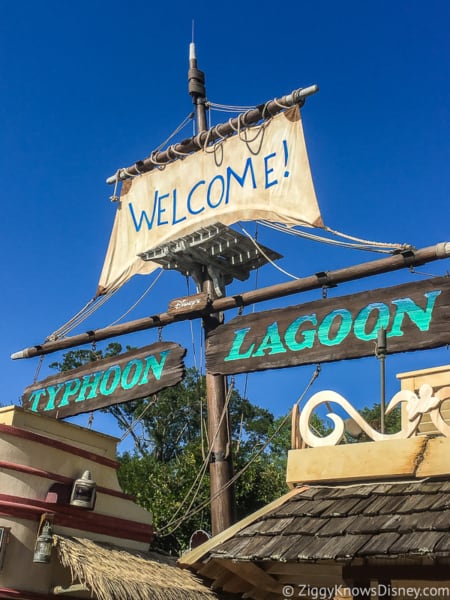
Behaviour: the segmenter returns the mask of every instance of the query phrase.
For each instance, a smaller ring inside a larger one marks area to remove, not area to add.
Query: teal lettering
[[[352,315],[347,309],[337,309],[326,315],[319,327],[318,332],[318,338],[321,344],[329,346],[339,345],[347,336],[351,330],[352,322]],[[330,331],[336,318],[342,319],[334,338],[330,338]]]
[[[36,412],[37,412],[38,407],[41,397],[41,396],[46,394],[46,390],[44,389],[38,389],[40,390],[35,390],[31,395],[29,400],[30,404],[32,401],[32,404],[30,410]]]
[[[75,402],[81,402],[87,399],[89,400],[95,398],[97,394],[97,389],[101,378],[104,372],[100,371],[91,375],[87,375],[82,378],[82,382],[78,397],[75,400]],[[89,390],[88,396],[85,395],[87,390]]]
[[[142,373],[143,368],[142,361],[136,359],[130,361],[126,366],[123,371],[121,379],[121,384],[122,388],[127,390],[132,388],[137,384],[140,377]],[[134,366],[134,372],[132,373],[132,377],[130,381],[128,381],[128,378]]]
[[[289,349],[295,351],[299,351],[305,348],[312,348],[314,342],[316,331],[313,329],[308,329],[301,332],[302,338],[301,342],[297,342],[297,334],[299,333],[299,329],[303,323],[308,322],[317,327],[317,318],[315,314],[298,317],[294,322],[290,324],[286,331],[284,338]]]
[[[377,333],[379,329],[383,329],[387,330],[390,318],[389,307],[383,303],[372,303],[362,309],[355,318],[354,329],[355,336],[360,339],[365,341],[369,341],[377,338]],[[366,332],[367,321],[372,311],[378,311],[378,315],[374,326],[370,332]]]
[[[260,357],[265,355],[267,353],[264,351],[268,350],[267,354],[269,355],[288,352],[285,347],[284,347],[279,334],[277,321],[267,326],[266,334],[263,340],[257,350],[253,355],[253,357]]]
[[[81,383],[79,378],[75,379],[69,380],[65,382],[65,390],[62,398],[59,404],[58,403],[58,408],[69,405],[69,397],[77,394],[80,387]]]
[[[49,386],[45,389],[48,389],[49,399],[45,408],[44,407],[44,411],[54,410],[55,408],[55,400],[57,395],[62,388],[63,388],[64,384],[63,383],[56,386]]]
[[[160,353],[161,357],[160,362],[156,359],[154,355],[151,355],[145,359],[146,362],[144,372],[141,380],[138,385],[143,385],[148,383],[149,371],[151,370],[156,380],[160,380],[164,366],[168,356],[171,351],[167,350]]]
[[[242,176],[239,176],[231,167],[227,167],[227,184],[226,186],[227,190],[226,195],[225,204],[228,204],[229,200],[231,179],[232,177],[238,182],[241,187],[244,187],[246,178],[249,172],[251,176],[252,186],[255,190],[257,186],[251,157],[249,157],[246,162]]]
[[[430,326],[433,311],[437,297],[441,294],[441,290],[437,290],[432,292],[428,292],[423,295],[427,298],[427,303],[425,309],[419,306],[411,298],[403,298],[394,300],[391,302],[397,306],[397,310],[395,314],[393,324],[391,330],[387,333],[387,337],[400,337],[404,335],[402,328],[404,317],[406,314],[420,331],[428,331]]]
[[[104,371],[102,379],[100,385],[100,393],[105,396],[113,393],[117,387],[120,381],[121,375],[121,371],[119,365],[115,365]],[[110,376],[112,373],[113,377],[112,382],[109,382]]]
[[[247,352],[240,354],[240,350],[245,337],[251,328],[249,327],[240,330],[236,330],[234,333],[235,336],[229,353],[224,359],[224,361],[230,361],[250,358],[254,349],[254,344],[251,345]]]

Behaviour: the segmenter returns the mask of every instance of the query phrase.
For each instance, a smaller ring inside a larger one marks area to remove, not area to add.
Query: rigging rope
[[[223,408],[216,431],[210,445],[208,453],[204,460],[202,465],[193,483],[183,499],[181,503],[169,522],[164,525],[158,532],[159,534],[169,528],[174,522],[179,523],[168,535],[172,534],[184,521],[197,511],[190,513],[192,506],[197,498],[200,488],[202,482],[208,466],[211,455],[213,451],[213,447],[219,433],[223,420],[227,415],[233,389],[233,384],[228,389]],[[176,520],[174,519],[184,505],[197,482],[198,484],[191,501],[183,516]],[[203,507],[208,505],[209,501],[203,503]]]
[[[324,230],[334,235],[358,242],[359,243],[353,243],[335,240],[304,231],[301,231],[280,223],[274,223],[264,220],[257,221],[266,227],[288,234],[316,241],[338,246],[354,249],[390,254],[395,251],[412,247],[408,244],[380,242],[365,240],[357,237],[342,233],[325,226]]]
[[[111,291],[104,295],[93,298],[68,321],[53,333],[47,336],[46,341],[52,341],[64,337],[95,312],[113,296],[117,292],[119,288],[116,289]]]
[[[198,507],[176,520],[174,528],[168,533],[164,537],[173,533],[181,526],[184,521],[201,511],[207,506],[225,490],[237,481],[260,455],[270,444],[280,431],[292,414],[292,408],[283,419],[274,432],[261,448],[252,456],[244,467],[239,471],[209,499],[198,506]],[[318,365],[305,389],[298,399],[295,405],[298,406],[304,397],[320,374],[320,366]],[[163,531],[165,531],[173,521],[172,520],[157,532],[159,534]]]
[[[86,320],[114,296],[120,288],[117,288],[101,296],[93,298],[69,320],[59,328],[51,334],[47,336],[45,341],[54,341],[63,338]],[[137,306],[156,283],[163,273],[162,268],[159,273],[146,290],[136,302],[120,317],[109,325],[114,325],[132,311]]]
[[[219,112],[244,112],[256,108],[255,105],[251,106],[245,106],[229,105],[212,102],[208,100],[207,104],[208,108],[210,108]]]
[[[240,225],[239,225],[244,234],[249,238],[258,250],[267,261],[274,267],[282,273],[291,278],[297,280],[300,278],[285,270],[275,263],[264,251],[261,247],[245,229]]]
[[[124,313],[117,319],[110,324],[109,327],[113,326],[122,320],[126,316],[135,309],[154,286],[163,274],[165,272],[161,267],[154,280],[150,284],[147,288],[134,304]]]

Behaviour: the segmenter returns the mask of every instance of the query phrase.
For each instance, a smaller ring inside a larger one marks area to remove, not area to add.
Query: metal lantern
[[[53,543],[53,540],[51,524],[47,521],[46,521],[41,531],[40,535],[37,537],[34,551],[33,560],[34,563],[48,563],[50,562]]]
[[[96,484],[92,479],[90,471],[84,471],[81,477],[75,481],[72,490],[70,501],[71,505],[93,510],[96,494]]]

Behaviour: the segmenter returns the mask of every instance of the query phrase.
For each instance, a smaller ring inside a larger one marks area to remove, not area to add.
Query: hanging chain
[[[38,363],[33,381],[33,383],[36,383],[37,380],[43,363],[44,357],[44,355],[41,355]]]

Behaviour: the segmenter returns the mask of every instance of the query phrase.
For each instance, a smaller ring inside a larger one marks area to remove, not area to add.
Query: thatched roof
[[[182,598],[188,600],[217,600],[217,596],[189,572],[181,569],[175,565],[175,560],[160,554],[135,551],[105,544],[82,538],[69,537],[57,535],[55,539],[58,557],[62,565],[70,569],[73,582],[77,581],[82,584],[99,600],[178,600]]]

